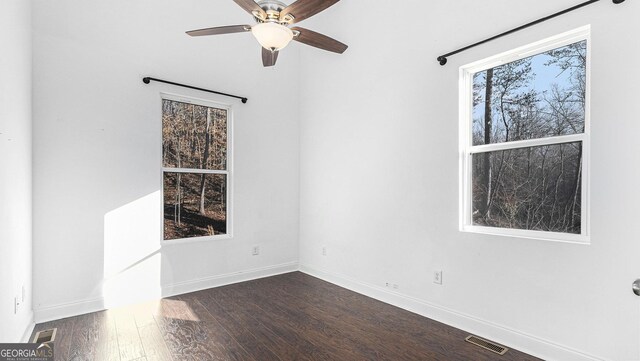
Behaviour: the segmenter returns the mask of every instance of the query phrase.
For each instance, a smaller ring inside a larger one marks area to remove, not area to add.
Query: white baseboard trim
[[[46,306],[34,310],[35,323],[41,323],[56,320],[104,310],[104,298],[95,298],[93,299],[89,299]]]
[[[536,336],[459,312],[412,297],[388,290],[378,286],[362,282],[347,276],[321,270],[317,267],[300,264],[300,271],[310,275],[353,291],[429,318],[466,331],[472,334],[492,340],[498,343],[546,360],[571,361],[602,361],[606,360],[553,342]]]
[[[298,271],[298,262],[290,262],[284,264],[276,265],[253,269],[245,270],[192,280],[164,285],[162,287],[162,297],[169,297],[201,290],[272,276],[285,273]],[[35,323],[41,323],[84,314],[106,310],[104,297],[96,298],[46,306],[34,310],[34,315]]]
[[[182,282],[179,282],[163,286],[162,293],[163,297],[169,297],[211,288],[268,277],[296,271],[299,269],[297,261],[288,263],[260,268],[236,272]]]

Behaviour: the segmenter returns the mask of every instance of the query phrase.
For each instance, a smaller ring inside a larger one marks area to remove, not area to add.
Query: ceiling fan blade
[[[246,32],[251,31],[251,25],[234,25],[232,26],[225,26],[208,28],[189,31],[185,32],[191,36],[201,36],[216,35],[234,33]]]
[[[262,59],[264,67],[267,67],[274,66],[276,63],[279,53],[278,51],[273,51],[266,49],[263,46],[262,51]]]
[[[280,13],[280,21],[284,21],[287,19],[287,15],[291,15],[295,18],[288,23],[292,24],[298,22],[299,22],[312,16],[324,10],[338,2],[340,0],[298,0],[284,9]]]
[[[246,11],[254,16],[258,15],[258,17],[262,19],[266,19],[267,15],[266,13],[255,1],[251,0],[232,0]]]
[[[342,54],[347,50],[348,46],[340,42],[325,35],[306,29],[298,27],[294,27],[290,29],[299,34],[292,39],[314,47],[333,52]]]

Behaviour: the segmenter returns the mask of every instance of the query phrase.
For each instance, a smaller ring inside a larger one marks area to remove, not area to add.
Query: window
[[[163,240],[181,240],[199,237],[230,237],[230,186],[231,182],[230,127],[230,108],[213,103],[164,95],[162,101],[162,135],[163,207],[164,219]]]
[[[461,68],[461,112],[460,130],[461,176],[461,209],[460,222],[462,231],[584,243],[588,243],[588,172],[589,136],[588,27],[577,30],[496,56]]]

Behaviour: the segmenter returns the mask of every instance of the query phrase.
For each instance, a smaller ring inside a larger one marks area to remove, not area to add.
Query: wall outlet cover
[[[442,271],[434,271],[433,282],[436,284],[442,285]]]

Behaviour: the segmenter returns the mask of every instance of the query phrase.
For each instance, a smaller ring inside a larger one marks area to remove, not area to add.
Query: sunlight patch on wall
[[[104,218],[104,273],[103,294],[105,302],[105,307],[109,308],[142,301],[161,298],[161,246],[160,242],[161,224],[161,201],[160,190],[150,194],[107,213]]]

